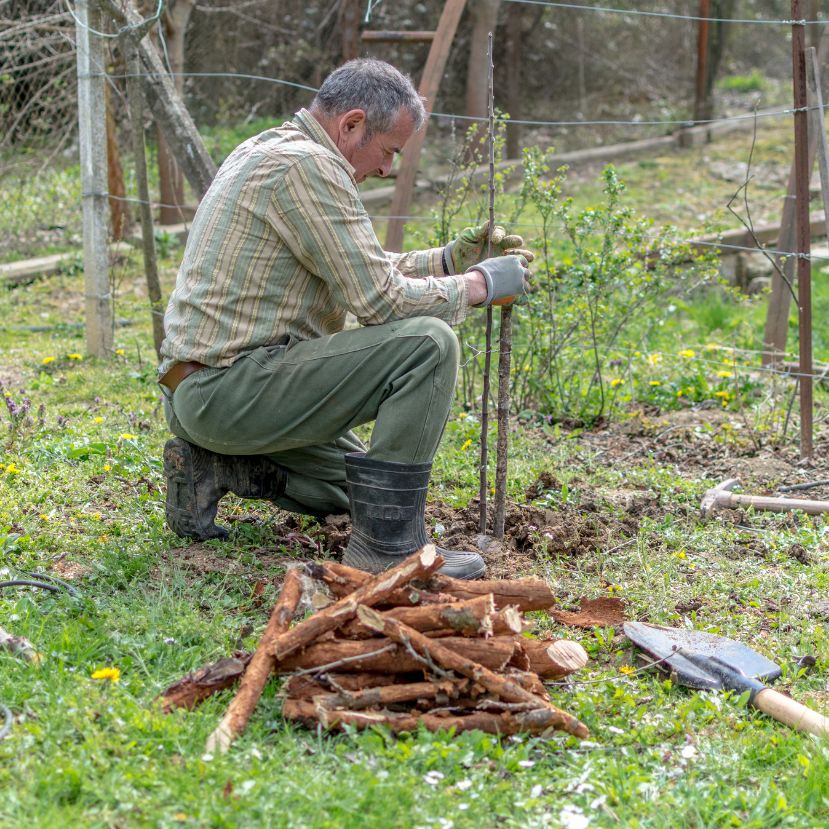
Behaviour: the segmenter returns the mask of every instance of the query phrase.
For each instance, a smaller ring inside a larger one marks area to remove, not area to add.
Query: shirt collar
[[[294,122],[304,134],[317,143],[333,151],[342,158],[352,179],[354,178],[355,169],[345,158],[330,137],[325,131],[322,126],[312,114],[307,109],[302,108],[294,116]]]

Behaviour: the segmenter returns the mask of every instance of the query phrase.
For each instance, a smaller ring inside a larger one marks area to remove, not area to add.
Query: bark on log
[[[428,669],[426,664],[412,655],[405,647],[397,645],[385,638],[363,640],[329,640],[313,643],[301,651],[276,664],[277,673],[290,673],[294,671],[320,668],[324,672],[364,672],[398,674],[424,671]],[[439,640],[444,648],[457,653],[462,653],[493,670],[503,670],[512,657],[516,647],[514,637],[495,637],[485,640],[471,639],[460,637],[449,637]]]
[[[389,712],[351,711],[319,709],[314,703],[304,700],[286,699],[283,705],[282,713],[285,718],[302,723],[309,727],[314,727],[319,724],[328,729],[342,728],[349,725],[361,729],[369,728],[380,725],[388,727],[394,734],[416,731],[422,726],[431,731],[454,729],[455,733],[474,730],[506,736],[522,733],[541,734],[557,727],[557,714],[548,708],[513,713],[509,712],[497,713],[478,712],[460,715],[410,714]]]
[[[323,633],[337,629],[353,618],[360,605],[370,606],[380,603],[392,593],[415,578],[425,578],[442,566],[444,559],[437,554],[434,545],[428,544],[394,567],[369,579],[350,595],[316,613],[293,628],[276,637],[268,643],[269,652],[280,661],[314,641]]]
[[[509,605],[498,610],[492,617],[492,634],[499,635],[520,634],[524,629],[524,623],[520,612],[517,607],[513,605]]]
[[[350,674],[331,672],[315,677],[305,674],[300,674],[289,676],[280,690],[281,695],[288,697],[310,699],[319,694],[328,694],[337,689],[355,692],[377,687],[391,685],[401,681],[401,675],[359,672]],[[412,681],[416,681],[417,677],[414,673]]]
[[[306,565],[306,572],[310,577],[324,582],[338,599],[348,596],[365,583],[371,577],[368,573],[337,562],[313,562]],[[456,601],[455,597],[444,594],[436,594],[411,584],[393,592],[386,598],[381,606],[402,607],[449,603]]]
[[[454,671],[473,680],[504,701],[515,703],[529,703],[537,707],[539,699],[511,679],[498,674],[464,655],[454,652],[437,640],[430,639],[398,622],[384,617],[373,609],[360,606],[357,617],[367,625],[377,630],[402,645],[411,647],[420,655],[447,669]],[[547,727],[556,727],[582,739],[589,735],[586,726],[573,716],[549,703],[550,716],[546,719]]]
[[[485,595],[472,600],[415,607],[400,607],[386,611],[384,615],[397,620],[427,635],[444,636],[486,637],[492,636],[493,628],[492,619],[495,613],[494,603],[491,595]],[[375,631],[363,625],[355,618],[341,629],[340,634],[347,638],[363,638],[377,635]],[[513,629],[507,633],[516,633]]]
[[[250,717],[274,668],[275,658],[270,652],[271,643],[290,626],[302,595],[302,582],[298,570],[294,569],[287,573],[279,598],[274,607],[263,635],[242,679],[240,687],[222,719],[207,741],[206,752],[226,752],[235,738],[244,732]]]
[[[463,696],[475,696],[484,690],[479,685],[475,693],[475,683],[466,678],[461,679],[447,679],[390,685],[366,689],[354,692],[345,690],[338,693],[327,693],[313,696],[315,704],[322,705],[329,710],[339,709],[360,710],[368,708],[378,708],[403,703],[415,703],[422,701],[436,702],[440,705],[447,705]]]
[[[164,713],[169,713],[177,708],[192,709],[209,697],[236,684],[242,676],[253,654],[239,652],[232,657],[225,657],[213,663],[198,669],[170,685],[159,697]]]
[[[468,581],[456,579],[440,574],[435,574],[426,586],[433,592],[446,593],[461,599],[468,599],[489,593],[493,594],[497,610],[512,605],[522,611],[539,610],[547,610],[557,602],[547,583],[537,578],[526,578],[514,580],[502,580]]]
[[[585,650],[579,643],[568,640],[562,640],[550,641],[521,638],[518,645],[528,657],[530,670],[540,677],[547,679],[557,679],[568,675],[582,668],[587,664],[588,656]]]
[[[436,574],[424,584],[423,589],[418,585],[409,586],[389,597],[386,603],[398,606],[433,604],[468,599],[492,593],[498,610],[511,605],[521,611],[546,610],[555,605],[556,599],[546,582],[537,578],[528,578],[509,580],[464,581],[440,574]],[[370,578],[369,574],[336,562],[308,564],[307,571],[311,577],[324,581],[337,597],[347,596]]]

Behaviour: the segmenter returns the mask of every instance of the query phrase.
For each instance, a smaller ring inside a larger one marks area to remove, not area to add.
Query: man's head
[[[358,182],[372,175],[388,176],[395,153],[399,152],[412,133],[420,129],[426,118],[423,102],[409,78],[387,63],[374,59],[356,59],[348,62],[329,75],[325,80],[311,105],[310,110],[345,157],[355,169],[355,177]]]

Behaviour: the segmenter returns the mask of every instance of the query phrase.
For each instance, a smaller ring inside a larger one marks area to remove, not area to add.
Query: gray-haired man
[[[388,175],[394,156],[426,119],[423,105],[409,79],[384,62],[356,59],[329,75],[310,107],[282,125],[244,142],[227,158],[198,208],[165,319],[166,331],[159,374],[166,395],[165,412],[174,438],[165,445],[168,524],[180,535],[200,538],[223,537],[227,532],[214,524],[219,499],[227,492],[270,500],[286,509],[315,515],[351,511],[352,531],[344,562],[377,573],[425,543],[424,506],[431,465],[450,409],[459,358],[457,339],[449,326],[462,322],[470,307],[524,292],[528,260],[521,238],[498,236],[501,256],[481,262],[486,229],[469,230],[447,247],[398,255],[382,251],[355,185],[371,175]],[[447,573],[462,578],[480,578],[485,566],[477,552],[445,552]],[[375,420],[369,450],[350,429]],[[362,323],[357,330],[342,330],[348,310]]]

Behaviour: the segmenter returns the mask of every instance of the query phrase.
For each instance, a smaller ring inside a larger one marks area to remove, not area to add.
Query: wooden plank
[[[436,36],[436,32],[423,30],[417,31],[379,31],[363,31],[361,34],[361,40],[368,42],[432,42]]]
[[[427,113],[431,113],[458,24],[466,4],[466,0],[447,0],[443,10],[429,54],[418,91],[426,100],[425,104]],[[401,168],[396,181],[391,211],[394,218],[390,219],[386,239],[386,249],[393,251],[400,251],[402,247],[405,218],[409,207],[422,149],[429,122],[409,140],[403,154]]]
[[[66,265],[77,261],[80,254],[75,251],[24,260],[16,262],[0,264],[0,281],[10,284],[24,284],[40,277],[53,275],[59,272]],[[124,242],[119,242],[109,246],[109,252],[124,253],[132,250],[132,246]]]
[[[806,61],[808,102],[810,122],[810,127],[817,139],[818,157],[823,205],[827,231],[827,238],[829,238],[829,143],[826,132],[824,107],[821,86],[821,75],[815,47],[808,47]]]

